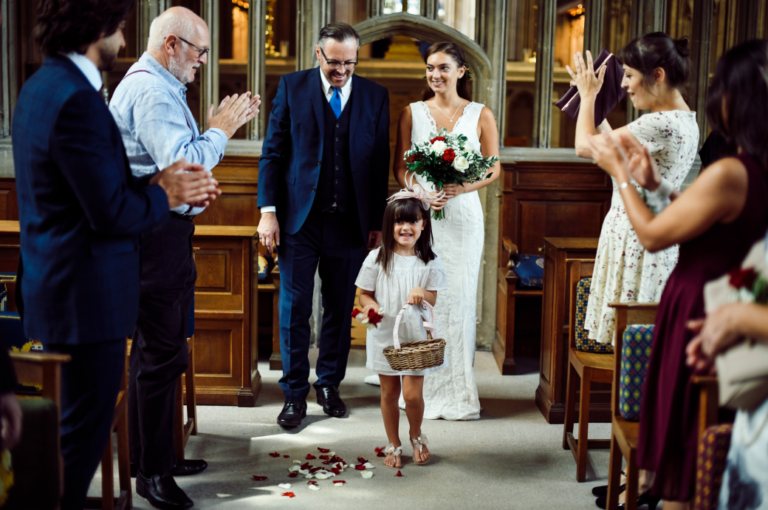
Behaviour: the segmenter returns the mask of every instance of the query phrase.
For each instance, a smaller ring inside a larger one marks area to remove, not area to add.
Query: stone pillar
[[[250,0],[248,23],[247,87],[254,94],[263,94],[265,89],[265,76],[266,72],[265,61],[266,4],[266,0]],[[254,121],[248,123],[246,130],[246,139],[251,140],[259,140],[264,138],[268,121],[267,115],[260,113]]]
[[[588,50],[592,52],[596,59],[603,46],[603,36],[604,14],[605,9],[604,0],[586,0],[585,7],[585,21],[583,54]],[[618,48],[607,48],[613,52],[618,51]]]
[[[297,57],[296,61],[297,71],[311,68],[317,66],[317,60],[314,49],[318,39],[320,30],[331,21],[332,4],[331,0],[298,0],[297,21]]]
[[[538,29],[536,49],[534,115],[534,122],[532,146],[536,148],[550,148],[552,100],[553,84],[554,49],[555,27],[557,4],[557,0],[540,0],[538,7],[538,16],[537,21]]]
[[[206,22],[210,32],[211,49],[208,55],[208,60],[206,65],[202,66],[200,100],[200,128],[201,132],[205,132],[208,128],[207,123],[207,109],[212,104],[218,106],[219,102],[219,48],[220,18],[219,0],[206,0],[202,2],[202,17]]]
[[[689,96],[689,108],[697,112],[696,117],[700,132],[699,147],[704,143],[707,133],[706,101],[709,82],[710,60],[710,43],[714,5],[714,0],[695,0],[693,12],[693,32],[689,47],[691,51],[691,66]]]
[[[630,30],[632,40],[648,33],[661,31],[665,31],[666,27],[667,0],[632,0],[632,10],[630,18],[631,25]],[[627,124],[639,118],[640,112],[633,107],[628,101],[627,116]]]
[[[149,31],[152,21],[171,6],[171,0],[138,0],[137,11],[137,30],[138,50],[137,54],[140,55],[146,50],[149,36]]]

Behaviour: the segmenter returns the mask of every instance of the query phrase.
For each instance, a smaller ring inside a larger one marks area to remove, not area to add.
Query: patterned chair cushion
[[[588,338],[588,332],[584,329],[589,295],[591,286],[591,278],[583,278],[578,282],[577,287],[575,323],[575,340],[576,350],[587,352],[602,353],[613,353],[613,346],[610,344],[602,344]]]
[[[0,334],[5,344],[6,348],[14,352],[30,353],[37,353],[46,352],[41,342],[26,338],[23,332],[22,322],[18,313],[4,310],[0,312]],[[16,390],[17,392],[34,393],[40,390],[43,387],[36,385],[30,385],[27,381],[19,380]]]
[[[640,411],[648,365],[650,358],[654,325],[629,325],[623,334],[621,360],[619,408],[620,415],[628,421],[639,421]]]
[[[714,510],[718,508],[720,489],[727,464],[727,456],[730,445],[733,424],[724,424],[710,427],[704,433],[698,448],[694,510]]]

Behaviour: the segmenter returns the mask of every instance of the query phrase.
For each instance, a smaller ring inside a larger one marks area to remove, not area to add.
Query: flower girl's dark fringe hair
[[[712,83],[709,88],[706,110],[708,119],[714,130],[723,135],[732,149],[740,148],[758,161],[762,168],[764,177],[768,178],[768,103],[768,40],[751,40],[734,47],[725,53],[718,61]],[[726,116],[722,115],[725,108]]]
[[[432,248],[433,239],[431,226],[430,211],[424,209],[421,201],[413,198],[390,201],[385,210],[382,228],[382,245],[375,263],[380,263],[388,276],[392,267],[396,242],[394,235],[394,225],[399,221],[414,223],[420,220],[424,220],[422,232],[415,246],[415,254],[426,264],[437,257]]]
[[[467,70],[462,78],[457,81],[457,92],[460,97],[469,101],[473,101],[469,89],[469,83],[471,80],[471,74],[469,71],[469,65],[467,64],[463,50],[459,44],[449,42],[436,43],[429,47],[424,57],[425,63],[430,56],[436,53],[444,53],[452,57],[460,69],[463,65]],[[425,101],[435,96],[434,91],[427,85],[424,91],[422,100]]]

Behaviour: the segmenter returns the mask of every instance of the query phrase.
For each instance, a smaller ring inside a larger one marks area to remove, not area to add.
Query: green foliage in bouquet
[[[439,134],[431,133],[429,141],[422,142],[414,145],[411,150],[405,152],[404,157],[407,169],[429,181],[439,190],[446,184],[457,184],[463,187],[465,183],[474,183],[491,177],[493,173],[486,174],[496,163],[499,158],[495,156],[485,157],[478,151],[467,145],[468,137],[457,133],[449,133],[444,127]],[[444,210],[433,212],[432,217],[437,220],[445,218]]]

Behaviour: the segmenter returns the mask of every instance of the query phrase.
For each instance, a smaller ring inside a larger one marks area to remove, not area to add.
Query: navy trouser
[[[131,462],[139,464],[142,472],[147,476],[168,473],[177,461],[174,449],[174,424],[177,380],[187,369],[189,358],[187,344],[188,319],[197,274],[192,254],[192,240],[194,225],[191,220],[172,215],[169,221],[141,236],[141,257],[142,265],[139,313],[131,348],[128,411],[130,438]]]
[[[61,503],[61,510],[82,510],[89,487],[110,436],[116,401],[124,368],[126,352],[126,338],[82,345],[47,345],[52,352],[71,355],[72,361],[62,364],[61,413],[61,451],[64,462],[64,493]]]
[[[279,382],[286,401],[304,401],[308,395],[310,366],[308,356],[310,337],[309,319],[311,315],[315,273],[318,268],[322,284],[321,292],[324,311],[316,372],[318,379],[314,384],[315,388],[327,386],[338,387],[345,375],[351,340],[351,315],[356,291],[355,282],[367,252],[360,230],[359,219],[356,212],[321,212],[313,208],[301,229],[295,235],[283,234],[278,248],[280,271],[280,339],[283,375]]]

